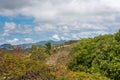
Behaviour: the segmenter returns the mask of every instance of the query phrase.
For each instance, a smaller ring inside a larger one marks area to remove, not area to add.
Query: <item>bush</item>
[[[74,72],[70,71],[70,72],[63,76],[58,76],[56,80],[110,80],[108,78],[104,77],[99,74],[91,74],[83,72]]]
[[[29,59],[24,56],[25,55],[20,55],[9,53],[5,53],[7,54],[2,55],[0,59],[0,80],[54,80],[54,75],[52,75],[50,71],[49,66],[45,64],[45,62],[38,60],[34,60],[29,58]]]
[[[119,64],[120,60],[120,44],[119,40],[120,36],[118,34],[120,34],[120,32],[117,33],[117,34],[113,35],[109,35],[99,36],[94,38],[84,39],[80,40],[76,45],[76,46],[73,47],[70,54],[73,56],[73,60],[68,64],[68,68],[74,71],[82,71],[92,73],[99,73],[108,77],[112,79],[118,80],[119,78],[120,80],[120,62]]]

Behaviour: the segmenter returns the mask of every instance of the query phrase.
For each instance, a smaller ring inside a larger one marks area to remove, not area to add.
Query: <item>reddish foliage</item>
[[[12,53],[14,54],[21,55],[23,54],[23,49],[21,47],[17,47],[15,48],[14,49]]]

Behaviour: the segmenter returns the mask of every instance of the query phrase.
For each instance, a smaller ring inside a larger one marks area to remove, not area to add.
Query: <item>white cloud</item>
[[[31,43],[35,43],[37,41],[35,41],[31,38],[26,38],[28,37],[21,39],[15,38],[6,40],[4,39],[0,39],[0,41],[3,41],[4,40],[3,44],[4,43],[8,43],[14,45],[22,44]]]
[[[12,22],[7,23],[9,22],[5,22],[4,29],[3,37],[4,36],[9,36],[9,32],[13,31],[16,27],[16,24]]]
[[[53,39],[59,41],[60,39],[60,37],[56,34],[52,36]]]
[[[74,39],[86,38],[93,37],[98,35],[102,35],[107,34],[109,33],[105,31],[89,31],[85,32],[75,33],[71,33],[71,37]]]
[[[29,38],[25,38],[24,41],[26,43],[33,43],[34,42],[33,39]]]
[[[7,43],[15,45],[21,42],[19,40],[18,38],[15,38],[11,40],[6,40]]]
[[[15,29],[16,24],[12,22],[8,23],[7,21],[5,24],[5,28],[4,26],[5,30],[11,30]]]
[[[51,24],[44,24],[42,25],[40,24],[34,28],[34,31],[37,32],[45,32],[54,31],[55,29],[55,32],[57,28],[55,28],[57,27]]]
[[[6,32],[5,32],[1,35],[4,36],[9,36],[10,34]]]
[[[4,31],[3,36],[10,36],[8,35],[18,33],[21,34],[31,34],[32,32],[32,27],[29,25],[16,24],[13,22],[5,22],[4,27]]]
[[[82,37],[87,37],[94,36],[107,33],[112,33],[116,31],[116,30],[120,28],[119,17],[120,19],[120,1],[118,0],[28,0],[30,1],[23,0],[19,1],[13,0],[12,2],[10,1],[4,0],[0,0],[0,15],[5,16],[18,17],[16,16],[21,15],[26,16],[34,18],[34,22],[35,26],[34,29],[29,25],[16,24],[12,22],[10,23],[6,22],[5,25],[8,26],[4,28],[4,36],[7,36],[14,33],[25,34],[34,33],[32,32],[39,33],[43,32],[50,35],[47,37],[49,37],[53,35],[53,38],[58,40],[63,39],[78,39]]]
[[[0,0],[2,1],[0,8],[1,15],[7,15],[5,16],[9,15],[5,13],[8,13],[12,15],[12,16],[20,14],[27,16],[34,17],[36,22],[38,23],[43,22],[52,22],[63,23],[72,22],[77,20],[87,21],[91,21],[91,18],[92,20],[93,21],[100,21],[105,19],[103,18],[109,16],[108,19],[111,15],[112,14],[116,14],[116,12],[120,12],[119,10],[120,6],[119,4],[120,2],[119,0],[113,1],[115,0],[55,0],[49,0],[51,1],[45,0],[47,1],[39,0],[29,0],[29,2],[24,0],[18,1],[13,2],[15,3],[11,3],[10,1],[5,2],[4,0]],[[91,17],[95,17],[92,19]],[[108,15],[105,15],[106,14]],[[96,18],[97,17],[99,18]]]

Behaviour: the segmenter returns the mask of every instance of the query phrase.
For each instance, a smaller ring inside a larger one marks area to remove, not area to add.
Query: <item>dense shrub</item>
[[[0,58],[0,80],[54,80],[54,75],[51,74],[49,67],[49,65],[45,64],[46,63],[42,61],[41,59],[41,62],[39,58],[39,60],[35,60],[27,57],[25,55],[21,55],[9,53],[4,54],[3,52],[4,55],[1,55]]]
[[[84,39],[80,40],[72,49],[70,54],[73,56],[73,60],[68,64],[68,68],[74,71],[82,71],[90,73],[99,73],[108,77],[112,79],[118,80],[119,78],[120,80],[120,74],[119,76],[120,72],[120,44],[119,40],[120,36],[120,32],[117,33],[113,35],[109,35],[99,36],[94,38]]]

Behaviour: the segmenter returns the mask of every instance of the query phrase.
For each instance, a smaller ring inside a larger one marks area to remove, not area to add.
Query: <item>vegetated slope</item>
[[[51,45],[47,45],[50,42],[46,43],[46,46],[47,47],[32,45],[32,47],[26,54],[22,54],[20,50],[19,49],[15,49],[15,51],[11,52],[10,53],[4,50],[0,50],[0,80],[110,80],[107,78],[102,76],[98,73],[89,74],[91,73],[89,73],[76,71],[76,72],[69,70],[68,71],[67,65],[71,60],[71,55],[69,53],[70,50],[73,45],[74,44],[62,44],[59,46],[55,46],[53,49],[53,50],[49,48]],[[49,49],[49,53],[48,51]]]
[[[69,55],[70,47],[72,46],[68,45],[61,45],[63,46],[58,46],[55,48],[54,49],[54,50],[50,56],[45,60],[47,60],[47,64],[55,68],[56,68],[62,65],[62,66],[66,66],[71,59],[71,56]]]
[[[65,44],[61,46],[56,46],[58,47],[54,48],[58,50],[56,51],[50,55],[47,59],[47,64],[51,66],[51,70],[53,74],[54,72],[55,77],[56,75],[55,80],[109,80],[109,79],[97,73],[91,74],[84,72],[79,72],[77,71],[75,72],[67,69],[67,64],[72,60],[72,56],[69,54],[71,49],[71,47],[75,44],[71,43],[73,44],[67,44],[67,45]]]
[[[69,53],[72,45],[78,41],[76,40],[73,40],[66,42],[63,44],[58,44],[53,46],[52,45],[53,49],[50,56],[45,60],[47,60],[47,64],[52,65],[50,66],[55,66],[61,63],[62,64],[66,65],[69,61],[71,57],[70,57]]]
[[[115,34],[113,35],[108,35],[100,36],[92,38],[84,39],[80,40],[72,49],[70,53],[73,57],[73,60],[68,64],[68,68],[73,71],[80,71],[88,73],[99,73],[104,76],[105,76],[114,80],[119,80],[120,78],[120,31]]]

